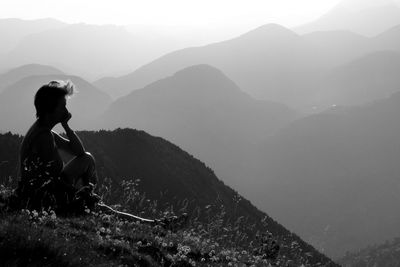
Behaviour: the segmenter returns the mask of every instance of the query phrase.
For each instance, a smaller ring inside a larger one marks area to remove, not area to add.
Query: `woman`
[[[21,179],[17,194],[24,199],[24,204],[30,208],[39,208],[45,206],[60,206],[65,205],[75,197],[75,192],[82,188],[91,190],[97,182],[97,177],[95,169],[95,161],[92,155],[85,151],[83,144],[77,135],[70,127],[68,123],[72,116],[66,108],[67,98],[74,93],[74,86],[70,81],[66,82],[62,81],[52,81],[47,84],[42,86],[37,92],[34,99],[37,119],[30,128],[24,138],[21,146],[20,155],[20,167]],[[75,156],[72,160],[65,165],[58,151],[63,150]],[[64,138],[52,130],[59,122],[64,129],[68,139]]]

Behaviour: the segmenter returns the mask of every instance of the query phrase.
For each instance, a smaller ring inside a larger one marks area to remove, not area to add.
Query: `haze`
[[[332,258],[340,258],[347,251],[353,251],[400,236],[398,204],[400,200],[400,116],[400,0],[258,1],[179,1],[10,1],[2,1],[0,15],[0,134],[8,131],[24,134],[35,118],[32,100],[36,89],[50,80],[72,80],[80,92],[68,101],[68,107],[73,115],[72,126],[77,130],[132,128],[166,139],[205,163],[219,178],[277,221]]]
[[[179,25],[203,27],[212,27],[226,25],[245,25],[253,27],[262,24],[274,22],[288,27],[303,24],[321,15],[335,5],[340,0],[306,0],[302,1],[290,0],[276,1],[254,0],[250,2],[245,1],[213,0],[196,1],[180,0],[162,1],[158,0],[142,1],[132,1],[126,0],[108,1],[88,0],[84,1],[74,0],[60,0],[56,1],[46,0],[35,1],[23,0],[3,0],[0,12],[0,18],[11,18],[34,19],[51,17],[70,23],[77,23],[82,22],[94,24],[116,24],[120,25],[137,24],[162,25]]]

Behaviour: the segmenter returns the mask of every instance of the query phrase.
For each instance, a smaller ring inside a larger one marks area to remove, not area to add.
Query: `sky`
[[[239,24],[254,26],[269,23],[277,23],[287,27],[297,26],[311,21],[322,15],[342,0],[220,0],[133,0],[34,0],[0,0],[0,18],[19,18],[24,19],[55,18],[68,23],[109,24],[124,25],[136,24],[145,25],[166,25],[170,26],[181,25],[200,27],[208,27]]]

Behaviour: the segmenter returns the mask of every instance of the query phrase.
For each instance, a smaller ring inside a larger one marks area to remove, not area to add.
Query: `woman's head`
[[[71,96],[74,92],[74,84],[70,81],[50,81],[49,83],[44,85],[36,92],[34,100],[34,104],[36,109],[36,117],[39,119],[43,119],[47,115],[58,115],[62,112],[66,111],[65,105],[66,97]],[[63,109],[64,107],[65,111]]]

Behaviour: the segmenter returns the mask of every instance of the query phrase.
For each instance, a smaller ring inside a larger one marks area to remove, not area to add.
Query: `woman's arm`
[[[69,140],[68,145],[69,148],[73,155],[77,156],[81,155],[85,153],[85,150],[81,140],[80,139],[72,129],[71,129],[67,123],[68,122],[66,122],[62,124],[63,127]]]
[[[71,130],[70,131],[69,135],[66,129],[68,139],[65,138],[61,136],[57,133],[53,131],[52,131],[57,148],[61,149],[73,155],[78,156],[84,153],[84,148],[78,136]],[[75,139],[75,142],[71,141]]]
[[[77,156],[81,155],[85,153],[85,150],[81,140],[79,138],[73,130],[69,127],[68,122],[71,117],[71,116],[70,112],[67,117],[61,124],[65,131],[68,138],[68,139],[62,137],[58,134],[54,132],[53,133],[54,137],[57,147],[76,156]]]

